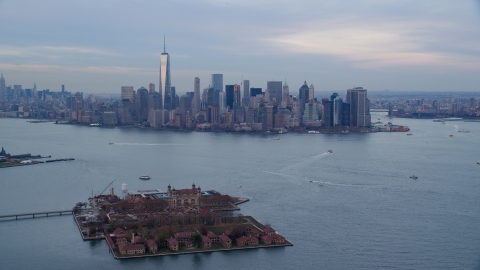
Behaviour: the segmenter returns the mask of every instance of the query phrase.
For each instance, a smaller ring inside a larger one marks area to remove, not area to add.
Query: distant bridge
[[[70,215],[74,212],[71,210],[57,210],[59,211],[55,211],[37,212],[32,213],[14,214],[4,215],[0,215],[0,219],[9,218],[13,218],[14,216],[17,221],[18,219],[18,217],[30,217],[34,218],[40,216],[45,216],[47,217],[53,215],[63,215],[65,214]]]

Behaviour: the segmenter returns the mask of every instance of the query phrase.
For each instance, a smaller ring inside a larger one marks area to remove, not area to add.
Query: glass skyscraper
[[[166,51],[165,44],[165,38],[164,40],[164,52],[161,54],[160,59],[160,70],[159,91],[160,95],[161,93],[162,108],[165,109],[170,109],[171,105],[171,101],[176,97],[171,97],[171,87],[170,64],[170,60],[169,55]],[[166,99],[168,104],[164,103]]]

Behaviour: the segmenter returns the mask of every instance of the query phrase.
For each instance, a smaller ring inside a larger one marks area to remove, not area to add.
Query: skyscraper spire
[[[166,53],[166,49],[165,40],[165,34],[164,36],[164,53]]]

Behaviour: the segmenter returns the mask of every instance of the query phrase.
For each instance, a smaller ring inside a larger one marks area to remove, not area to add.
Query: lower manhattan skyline
[[[164,34],[171,64],[171,83],[179,94],[194,91],[194,78],[199,77],[201,90],[209,86],[211,74],[223,74],[223,85],[242,84],[242,80],[249,80],[251,87],[267,88],[267,81],[285,81],[300,84],[305,80],[315,85],[316,92],[326,95],[355,86],[368,86],[369,91],[478,91],[480,64],[480,1],[468,1],[453,4],[447,1],[425,1],[421,3],[400,1],[381,3],[374,1],[331,3],[303,1],[295,4],[245,1],[239,2],[199,1],[194,3],[170,2],[159,4],[146,2],[141,4],[123,3],[112,7],[106,3],[83,2],[65,3],[51,0],[46,3],[0,1],[1,36],[5,37],[0,43],[0,67],[6,79],[6,86],[19,84],[26,88],[48,89],[58,92],[63,84],[70,92],[103,93],[117,93],[120,86],[131,85],[136,89],[154,83],[159,90],[159,56],[164,50]],[[159,10],[179,11],[164,13],[162,17],[156,16]],[[127,17],[143,18],[138,20],[123,20]],[[62,10],[78,10],[74,14]]]

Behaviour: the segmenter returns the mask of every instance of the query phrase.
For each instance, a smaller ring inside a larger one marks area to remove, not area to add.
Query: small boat
[[[323,183],[321,182],[319,182],[319,186],[323,186]]]
[[[412,133],[407,133],[408,136],[413,135]]]
[[[449,137],[453,137],[452,133],[451,135],[450,133]]]
[[[144,180],[148,180],[151,178],[147,175],[143,175],[139,177],[139,179]]]
[[[462,130],[458,130],[458,132],[467,133],[471,132],[469,130],[461,129]]]
[[[332,150],[328,150],[327,152],[328,154],[332,154],[334,152]]]
[[[110,141],[109,145],[113,145],[115,143],[111,142]]]
[[[476,163],[480,165],[480,161],[476,161],[478,162]]]
[[[415,175],[411,175],[410,178],[413,179],[417,179],[419,178]]]
[[[275,137],[273,138],[271,139],[273,140],[279,140],[281,138]]]

